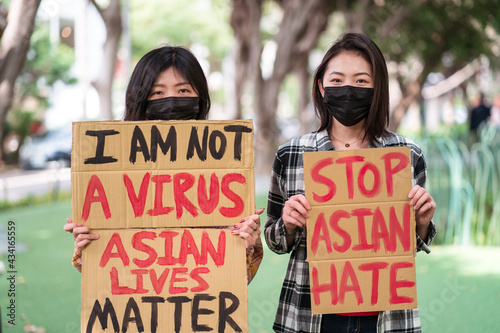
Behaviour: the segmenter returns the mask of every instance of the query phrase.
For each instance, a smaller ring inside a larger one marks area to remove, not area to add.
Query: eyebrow
[[[176,84],[175,83],[175,87],[177,87],[187,85],[191,86],[192,85],[188,82],[180,82]],[[160,83],[156,83],[151,87],[160,87],[158,86],[164,87],[165,85]]]
[[[333,71],[329,73],[328,76],[333,75],[338,75],[345,76],[345,74],[341,72]],[[355,76],[359,76],[366,75],[370,77],[372,76],[366,72],[360,72],[355,74],[353,75]]]

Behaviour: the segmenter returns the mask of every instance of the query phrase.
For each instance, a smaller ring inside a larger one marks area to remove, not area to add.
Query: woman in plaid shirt
[[[265,227],[265,238],[270,249],[279,254],[291,253],[288,267],[282,289],[275,321],[273,328],[276,332],[421,332],[418,309],[347,314],[312,315],[311,310],[309,268],[306,259],[306,220],[310,206],[304,195],[304,176],[302,156],[304,152],[407,146],[411,148],[413,188],[409,192],[410,204],[414,206],[416,217],[417,250],[429,251],[428,247],[436,232],[432,220],[436,205],[429,193],[425,190],[426,164],[420,148],[411,140],[386,130],[389,120],[389,99],[388,76],[385,60],[378,46],[364,34],[350,33],[343,35],[327,52],[317,70],[313,82],[313,98],[316,111],[321,121],[320,128],[316,131],[291,140],[281,146],[276,154],[271,175],[267,221]]]

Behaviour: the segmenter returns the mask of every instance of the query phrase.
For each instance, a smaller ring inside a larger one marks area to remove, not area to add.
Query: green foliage
[[[36,98],[40,103],[39,108],[45,108],[48,106],[47,95],[49,88],[58,80],[68,84],[74,83],[77,81],[68,73],[75,60],[74,51],[67,45],[61,43],[53,44],[50,40],[48,25],[38,25],[33,34],[30,41],[30,49],[27,55],[27,58],[22,71],[17,81],[18,93],[21,99],[30,96]]]
[[[131,22],[132,48],[133,58],[138,59],[150,50],[163,45],[178,45],[190,48],[202,46],[207,53],[205,58],[210,62],[211,71],[220,70],[223,59],[227,56],[232,44],[232,31],[229,23],[230,9],[226,1],[218,0],[209,1],[201,0],[187,0],[183,1],[169,0],[151,0],[146,3],[138,0],[132,0],[130,4]]]
[[[439,231],[438,236],[435,241],[439,243],[469,245],[500,245],[500,164],[498,163],[500,155],[500,130],[489,126],[483,128],[478,142],[473,143],[463,125],[448,128],[446,134],[432,135],[427,134],[414,139],[421,147],[425,154],[427,165],[427,186],[437,204],[434,220]]]
[[[500,4],[496,1],[487,0],[477,1],[460,0],[454,1],[443,0],[437,1],[410,1],[404,2],[394,0],[385,2],[385,6],[374,6],[365,25],[368,34],[373,34],[377,43],[389,59],[399,62],[408,62],[416,56],[421,59],[428,71],[442,71],[446,75],[463,66],[482,54],[493,58],[492,48],[495,43],[491,35],[487,33],[488,29],[496,29],[497,34],[500,30],[498,19],[500,12]],[[388,31],[384,23],[393,20],[403,13],[409,14],[393,29]],[[443,65],[441,61],[443,56],[447,56],[447,60]]]

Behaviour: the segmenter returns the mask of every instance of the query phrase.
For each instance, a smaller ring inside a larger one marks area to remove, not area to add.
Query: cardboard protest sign
[[[253,126],[251,121],[146,121],[134,122],[113,121],[109,122],[82,122],[73,124],[72,181],[72,200],[73,220],[83,223],[100,236],[83,250],[81,332],[121,331],[134,332],[190,332],[199,331],[240,332],[248,331],[245,243],[242,239],[231,234],[230,230],[209,227],[233,225],[254,212]]]
[[[312,206],[307,223],[307,248],[310,276],[312,313],[317,314],[361,312],[417,308],[415,258],[416,251],[415,218],[413,207],[409,204],[408,194],[412,186],[410,147],[405,147],[304,153],[305,194]]]
[[[253,142],[253,125],[251,121],[146,121],[134,122],[113,121],[109,122],[81,122],[73,124],[72,185],[73,220],[80,221],[92,229],[125,228],[210,226],[234,225],[234,221],[253,214],[254,205]]]
[[[203,331],[226,332],[248,332],[248,322],[245,249],[244,242],[226,229],[147,229],[99,230],[100,239],[91,243],[83,252],[81,332],[192,332]]]

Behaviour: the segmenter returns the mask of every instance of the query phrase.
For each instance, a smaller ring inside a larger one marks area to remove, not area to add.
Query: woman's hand
[[[261,234],[260,226],[261,224],[259,215],[263,213],[264,209],[265,208],[261,208],[256,210],[254,214],[243,219],[239,224],[235,225],[232,231],[233,234],[238,235],[245,240],[245,245],[247,249],[252,246],[256,245],[256,242],[260,241],[260,232]]]
[[[303,194],[299,194],[291,197],[286,201],[282,211],[282,219],[285,226],[286,234],[291,234],[295,231],[297,227],[305,228],[306,224],[306,220],[309,216],[308,210],[310,210],[311,206],[306,198]]]
[[[435,213],[436,205],[432,197],[426,189],[416,184],[410,191],[408,196],[410,199],[410,204],[414,207],[416,215],[416,230],[423,241],[427,239],[428,228],[429,224]]]
[[[99,234],[91,234],[89,228],[80,223],[74,223],[71,218],[67,218],[67,223],[64,227],[64,230],[68,232],[73,234],[73,237],[75,241],[75,248],[78,253],[82,252],[83,248],[93,240],[99,238]]]

